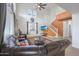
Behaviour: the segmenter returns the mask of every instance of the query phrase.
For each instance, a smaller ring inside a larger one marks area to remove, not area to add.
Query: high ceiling
[[[72,14],[77,13],[79,12],[79,3],[58,3],[57,5],[61,6],[63,8],[72,13]]]
[[[37,5],[36,3],[17,3],[16,6],[16,13],[17,15],[21,14],[22,16],[23,12],[25,14],[28,9],[32,10],[36,10],[38,17],[44,17],[44,15],[49,15],[51,12],[50,11],[55,8],[58,7],[59,7],[59,6],[53,3],[47,3],[47,6],[46,4],[45,9],[39,10],[35,8],[37,8],[36,4]],[[62,10],[64,9],[59,8]]]
[[[37,6],[36,5],[38,4],[34,3],[18,3],[16,4],[18,8],[19,7],[26,9],[36,9]],[[47,3],[46,8],[46,10],[49,10],[54,7],[57,6],[56,4],[52,3]]]
[[[40,14],[40,16],[44,14],[48,14],[52,8],[53,8],[57,5],[55,4],[48,4],[44,7],[46,8],[40,11],[37,9],[35,8],[37,8],[36,3],[19,3],[17,4],[16,5],[17,9],[16,7],[17,11],[17,15],[19,13],[25,13],[28,9],[32,10],[36,10],[38,14],[39,16]]]

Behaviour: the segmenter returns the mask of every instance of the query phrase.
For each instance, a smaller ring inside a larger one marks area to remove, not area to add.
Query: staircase
[[[51,25],[49,27],[51,31],[55,33],[57,35],[54,37],[58,37],[58,30],[55,26]]]

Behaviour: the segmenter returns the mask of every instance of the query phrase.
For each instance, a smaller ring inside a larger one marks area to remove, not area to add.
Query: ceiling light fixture
[[[37,3],[37,9],[41,10],[46,8],[44,7],[48,4],[41,3]]]

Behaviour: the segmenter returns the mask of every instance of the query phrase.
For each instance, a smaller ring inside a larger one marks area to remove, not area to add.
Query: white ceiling
[[[65,9],[63,9],[56,4],[54,3],[47,3],[47,6],[46,4],[45,9],[40,10],[36,9],[36,5],[38,4],[35,3],[16,3],[16,16],[19,16],[19,15],[24,17],[24,13],[26,18],[26,16],[27,10],[31,9],[29,10],[35,10],[37,12],[37,16],[38,18],[42,18],[45,17],[46,18],[47,16],[47,19],[50,15],[52,11],[52,17],[53,15],[53,14],[63,11]],[[18,18],[19,18],[20,17],[18,17]]]
[[[56,4],[50,3],[46,3],[48,4],[44,7],[47,8],[42,10],[41,11],[35,8],[37,7],[36,4],[37,3],[17,3],[16,6],[16,12],[17,14],[24,13],[27,11],[25,10],[31,9],[32,10],[36,10],[38,15],[42,16],[43,14],[47,14],[45,15],[49,14],[51,9],[57,6]]]
[[[79,11],[79,3],[56,3],[58,4],[52,3],[47,3],[46,9],[44,10],[38,11],[37,9],[38,14],[41,15],[50,13],[50,10],[55,7],[57,6],[61,6],[59,7],[63,8],[68,11],[72,13],[78,13]],[[19,13],[23,13],[23,11],[26,11],[28,9],[35,9],[36,7],[36,3],[17,3],[16,5],[17,9],[16,7],[17,11],[16,9],[17,15]]]
[[[35,9],[37,4],[35,3],[17,3],[16,6],[19,7],[27,9]],[[52,3],[47,3],[46,8],[48,10],[52,8],[53,7],[58,6],[56,4]]]
[[[79,13],[79,3],[60,3],[56,4],[63,8],[67,10],[73,14],[75,13]]]

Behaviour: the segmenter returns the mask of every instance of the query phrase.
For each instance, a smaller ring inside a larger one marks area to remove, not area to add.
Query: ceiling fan
[[[46,8],[44,7],[48,4],[41,3],[37,3],[37,9],[41,10]]]

